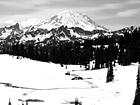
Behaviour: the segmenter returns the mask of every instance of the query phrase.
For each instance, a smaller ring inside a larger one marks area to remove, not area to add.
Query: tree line
[[[85,40],[84,42],[74,41],[61,41],[55,44],[51,44],[47,45],[46,44],[42,44],[26,43],[28,44],[16,43],[14,44],[9,47],[4,47],[1,53],[13,55],[20,56],[28,58],[35,60],[46,62],[50,62],[59,63],[62,65],[64,64],[67,65],[72,64],[81,65],[85,65],[86,68],[88,68],[88,65],[90,61],[95,60],[95,69],[98,69],[102,67],[107,67],[109,61],[114,61],[116,57],[117,59],[117,54],[113,53],[116,49],[117,51],[117,47],[115,47],[115,44],[108,45],[108,47],[105,47],[105,45],[100,46],[100,45],[95,46],[93,40]]]

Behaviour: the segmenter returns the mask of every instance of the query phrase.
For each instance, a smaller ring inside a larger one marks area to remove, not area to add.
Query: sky
[[[111,30],[122,29],[120,28],[131,26],[140,26],[140,0],[0,0],[0,27],[4,26],[5,25],[13,24],[17,22],[24,24],[26,22],[30,22],[35,20],[38,22],[47,20],[52,16],[61,12],[65,10],[69,10],[75,12],[85,13],[87,15],[94,21],[98,24],[99,24]]]

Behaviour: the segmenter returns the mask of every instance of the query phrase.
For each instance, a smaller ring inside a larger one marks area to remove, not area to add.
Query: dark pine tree
[[[101,49],[97,48],[95,51],[95,69],[100,69],[100,57],[99,50]]]
[[[106,81],[107,83],[113,81],[114,77],[113,72],[113,66],[111,61],[109,64],[109,65],[107,73]]]
[[[110,46],[109,44],[109,49],[108,47],[109,51],[108,53],[110,57],[109,58],[109,65],[107,74],[106,81],[107,83],[113,81],[114,77],[113,72],[113,67],[112,63],[114,59],[114,54],[113,56],[114,50],[113,49],[114,47],[112,43]]]
[[[135,96],[133,103],[133,105],[140,105],[140,52],[139,54],[140,50],[140,31],[135,30],[134,33],[134,39],[136,39],[132,42],[136,44],[134,45],[137,46],[138,50],[136,50],[138,55],[137,54],[137,59],[139,64],[138,65],[138,70],[137,81],[137,85],[136,89]]]
[[[138,66],[138,70],[137,81],[137,85],[136,89],[135,96],[133,103],[133,105],[140,105],[140,63]]]

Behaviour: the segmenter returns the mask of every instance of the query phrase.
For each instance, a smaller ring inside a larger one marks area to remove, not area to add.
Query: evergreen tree
[[[113,71],[113,67],[112,62],[110,62],[107,73],[106,83],[107,81],[107,83],[113,81],[114,79]]]
[[[136,89],[135,96],[133,103],[133,105],[140,105],[140,63],[138,66],[138,70],[137,81],[137,85]]]
[[[114,77],[113,72],[113,67],[112,63],[114,59],[114,54],[113,56],[114,50],[113,49],[114,47],[112,43],[111,46],[110,44],[108,49],[109,53],[108,51],[109,57],[109,65],[108,69],[106,82],[110,82],[113,81]]]
[[[99,49],[98,47],[95,51],[95,69],[100,69],[100,57],[99,53]]]

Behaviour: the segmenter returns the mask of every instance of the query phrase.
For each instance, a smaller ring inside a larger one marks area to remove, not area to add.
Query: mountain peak
[[[15,29],[20,30],[20,26],[19,23],[15,23],[15,25],[10,25],[4,27],[7,29]]]

